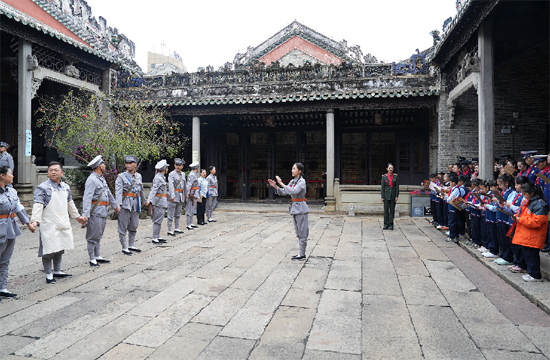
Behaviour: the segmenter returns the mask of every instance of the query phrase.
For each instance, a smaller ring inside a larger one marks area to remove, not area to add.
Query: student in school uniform
[[[500,250],[499,245],[497,231],[497,214],[496,206],[492,204],[493,193],[499,191],[497,182],[493,180],[486,182],[486,186],[491,190],[487,194],[486,202],[485,206],[486,210],[487,234],[487,247],[488,251],[481,254],[487,258],[493,258],[495,259],[499,257],[498,255]]]
[[[496,214],[497,222],[497,235],[499,243],[500,253],[500,257],[495,260],[495,263],[499,265],[513,265],[514,255],[512,249],[511,239],[506,235],[510,227],[509,222],[510,216],[498,210]],[[497,178],[497,183],[500,190],[500,194],[506,201],[506,203],[512,202],[517,194],[512,187],[513,183],[511,177],[505,174]],[[505,204],[500,204],[496,198],[493,198],[493,204],[497,207],[505,207]]]
[[[537,155],[535,157],[534,164],[539,171],[539,173],[550,179],[550,166],[548,163],[548,155]],[[542,190],[544,196],[543,199],[548,204],[550,204],[550,184],[546,183],[542,178],[537,178],[536,183]],[[550,252],[550,222],[545,243],[545,247],[540,251],[544,252]]]
[[[521,190],[525,199],[517,213],[514,217],[514,225],[507,234],[513,238],[512,243],[518,245],[523,254],[523,263],[518,266],[521,268],[526,269],[528,273],[522,276],[523,280],[527,282],[543,282],[540,270],[540,249],[544,248],[544,243],[548,229],[548,206],[541,197],[543,196],[541,188],[530,182],[521,186]]]
[[[443,198],[438,194],[436,197],[436,205],[438,216],[438,225],[436,225],[436,228],[439,229],[448,230],[447,225],[445,218],[445,213],[444,206],[445,206]],[[443,190],[444,176],[446,175],[443,173],[438,173],[436,181],[436,185],[442,190]]]
[[[467,230],[467,217],[468,213],[464,210],[460,210],[462,211],[459,211],[459,224],[458,222],[459,227],[458,230],[459,234],[459,238],[462,239],[464,238]],[[466,183],[467,177],[464,175],[460,175],[459,177],[458,175],[459,196],[464,200],[466,196],[469,191],[468,190],[465,186],[465,181]]]
[[[483,245],[482,241],[481,230],[481,213],[480,202],[474,194],[478,194],[480,189],[479,188],[481,182],[480,179],[474,179],[470,181],[471,186],[471,190],[467,197],[467,201],[473,204],[475,207],[470,208],[471,222],[471,241],[477,249]]]
[[[518,213],[518,212],[521,207],[524,200],[523,195],[521,192],[521,186],[529,181],[526,176],[521,176],[515,178],[515,189],[516,195],[511,201],[507,201],[504,205],[510,210],[511,214],[509,222],[510,226],[513,226],[514,220],[513,216]],[[520,250],[518,245],[512,243],[511,247],[514,255],[513,265],[508,266],[508,268],[511,272],[520,273],[525,273],[528,271],[519,266],[524,263],[523,256],[523,252]]]
[[[481,246],[477,250],[481,252],[481,253],[488,252],[488,244],[489,232],[487,218],[486,219],[487,214],[487,210],[485,206],[487,202],[487,198],[486,194],[490,191],[488,185],[488,181],[478,178],[479,184],[479,193],[481,200],[479,204],[481,209],[480,216],[480,228]]]
[[[437,191],[432,187],[437,186],[436,181],[437,177],[436,174],[430,174],[429,179],[431,188],[429,187],[428,187],[430,195],[430,205],[432,216],[432,220],[430,223],[435,226],[439,225],[438,217],[438,213],[436,207]]]
[[[459,227],[460,217],[459,210],[454,207],[451,202],[460,197],[460,189],[458,183],[458,176],[450,176],[449,181],[451,188],[449,194],[446,198],[448,203],[449,229],[449,237],[445,241],[458,243],[459,239]]]
[[[529,180],[530,181],[535,184],[537,179],[536,174],[539,173],[539,169],[534,165],[534,157],[537,153],[537,151],[522,151],[521,153],[527,167],[526,173],[525,175]],[[523,177],[523,174],[519,175]]]

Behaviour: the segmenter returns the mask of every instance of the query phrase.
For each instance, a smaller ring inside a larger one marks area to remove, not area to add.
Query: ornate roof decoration
[[[141,69],[134,60],[135,46],[125,35],[119,34],[116,28],[107,27],[105,18],[100,17],[99,22],[92,16],[90,6],[83,0],[31,0],[35,4],[82,40],[82,42],[38,20],[32,16],[3,2],[0,2],[0,14],[65,42],[80,49],[106,60],[120,65],[124,68],[132,71],[141,73]]]
[[[233,66],[237,69],[248,64],[256,63],[260,61],[268,65],[282,57],[295,48],[299,49],[307,56],[303,56],[311,61],[310,57],[316,58],[321,64],[328,65],[338,65],[344,62],[360,64],[369,63],[378,63],[377,58],[368,53],[364,57],[359,45],[348,47],[346,40],[338,42],[296,21],[290,24],[261,44],[256,47],[249,46],[245,54],[238,53],[233,60]],[[318,58],[319,52],[323,55],[323,59]],[[303,64],[292,64],[295,66],[300,66]],[[273,53],[279,51],[278,55]]]

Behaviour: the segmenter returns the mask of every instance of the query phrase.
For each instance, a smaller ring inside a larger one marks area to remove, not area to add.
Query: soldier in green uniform
[[[399,184],[398,175],[393,172],[394,168],[392,163],[388,163],[386,168],[388,172],[382,175],[381,186],[381,200],[384,204],[384,230],[393,230],[393,224],[395,208],[395,205],[398,200],[399,192]]]

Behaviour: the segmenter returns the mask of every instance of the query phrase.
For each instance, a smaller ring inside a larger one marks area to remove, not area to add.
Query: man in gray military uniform
[[[8,166],[11,170],[12,174],[14,174],[14,161],[12,155],[7,152],[8,147],[9,149],[9,144],[3,141],[1,142],[0,143],[0,168],[4,166]]]
[[[87,165],[93,169],[85,184],[85,189],[83,197],[83,211],[82,216],[88,218],[86,234],[87,248],[90,260],[90,265],[94,267],[98,267],[100,263],[109,263],[109,261],[100,256],[100,242],[105,229],[107,218],[109,205],[114,209],[116,213],[119,213],[120,207],[111,192],[104,178],[106,167],[101,155],[99,155]]]
[[[152,218],[153,224],[153,230],[152,243],[157,244],[164,243],[167,241],[160,237],[161,226],[164,218],[165,212],[168,206],[168,188],[165,176],[168,171],[168,165],[166,160],[160,160],[155,167],[157,172],[154,178],[147,202],[145,205],[153,204],[154,210]]]
[[[168,179],[169,193],[169,198],[171,202],[168,203],[168,214],[167,219],[168,231],[168,235],[175,236],[177,235],[174,233],[184,233],[179,228],[179,223],[181,215],[182,206],[185,199],[184,191],[185,192],[186,177],[182,170],[184,163],[183,159],[176,158],[174,161],[175,170],[169,173]],[[173,220],[175,228],[172,232],[172,224]]]
[[[122,252],[126,255],[132,255],[133,252],[139,253],[141,250],[135,247],[135,238],[139,222],[139,214],[141,211],[141,206],[145,200],[145,194],[143,189],[142,176],[136,170],[138,158],[132,155],[127,155],[125,159],[126,172],[119,174],[115,182],[115,194],[117,203],[122,207],[118,216],[118,229],[119,237],[122,247]],[[128,233],[128,244],[126,241],[126,233]]]
[[[218,194],[218,183],[216,175],[216,169],[214,166],[210,166],[209,169],[210,173],[207,177],[208,185],[209,197],[206,204],[206,211],[208,222],[216,222],[212,217],[212,215]]]
[[[187,229],[192,230],[198,227],[193,224],[193,217],[196,200],[198,198],[199,188],[198,180],[197,176],[199,164],[198,162],[194,162],[188,166],[191,170],[188,175],[186,188],[187,200],[186,207],[186,211]]]

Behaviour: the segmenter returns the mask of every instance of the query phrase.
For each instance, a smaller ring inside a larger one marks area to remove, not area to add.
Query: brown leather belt
[[[303,198],[299,199],[291,199],[293,203],[294,202],[298,202],[307,201],[307,200],[306,198]]]
[[[210,186],[210,188],[216,188],[218,186]]]
[[[92,202],[91,203],[95,205],[97,203],[98,205],[109,206],[109,202],[103,201],[99,201],[99,202],[96,200],[92,200]]]
[[[9,218],[14,218],[16,215],[16,213],[12,213],[10,214],[0,215],[0,219]]]
[[[161,194],[163,195],[159,194],[155,194],[156,197],[160,197],[165,198],[169,195],[167,194]]]
[[[199,187],[191,187],[190,190],[198,190],[201,188]]]
[[[137,197],[139,196],[135,193],[123,193],[123,196],[133,197]]]
[[[175,192],[178,192],[183,193],[185,191],[182,189],[174,189]]]

